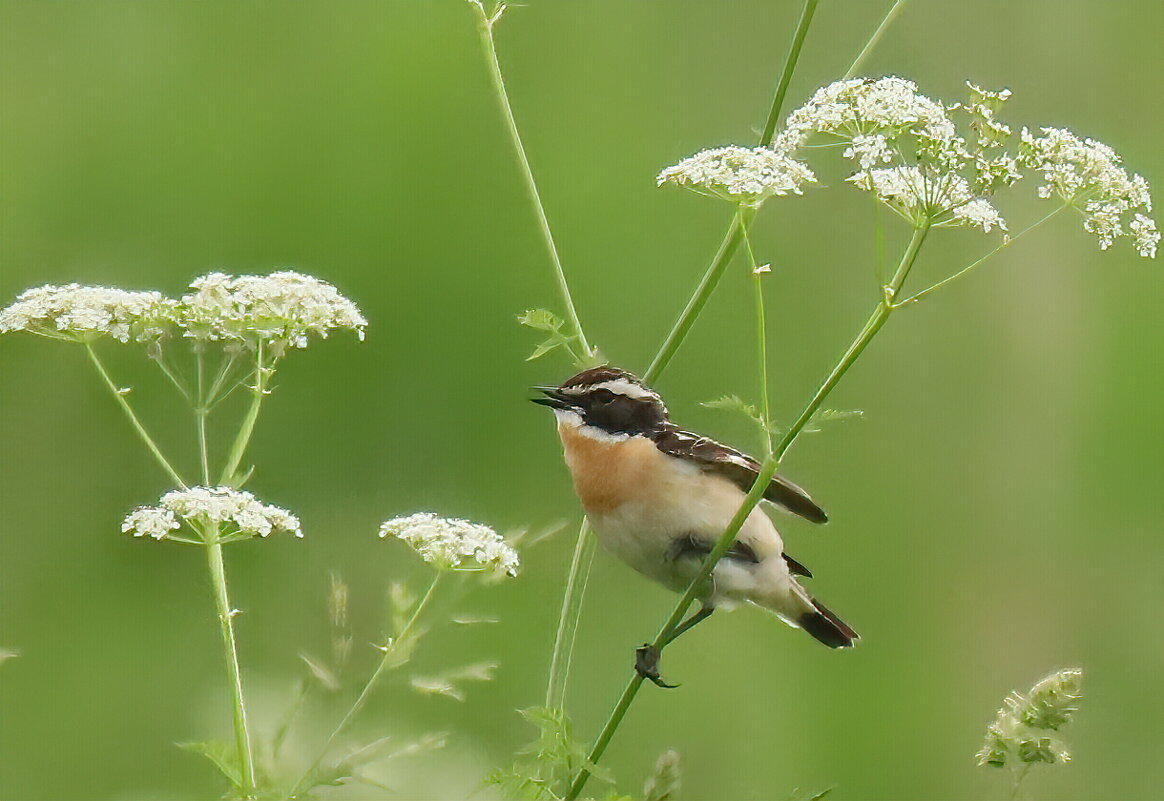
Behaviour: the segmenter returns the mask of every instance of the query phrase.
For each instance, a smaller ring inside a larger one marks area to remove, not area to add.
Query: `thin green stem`
[[[990,258],[1011,245],[1019,239],[1037,228],[1068,207],[1067,205],[1060,205],[1052,211],[1014,236],[1006,238],[1002,243],[978,259],[944,279],[919,292],[897,303],[898,307],[918,302],[934,292],[962,277],[976,268]]]
[[[206,543],[206,548],[208,567],[214,591],[215,602],[221,630],[225,659],[232,692],[233,710],[233,722],[237,755],[242,783],[241,790],[245,799],[254,798],[256,787],[253,752],[249,735],[233,621],[236,611],[232,608],[228,597],[222,547],[216,535]]]
[[[265,396],[268,392],[267,386],[274,368],[265,366],[263,344],[261,340],[256,345],[256,368],[254,374],[253,397],[239,430],[219,479],[220,485],[227,485],[234,481],[237,471],[250,440]]]
[[[742,233],[737,214],[732,220],[716,253],[689,300],[677,319],[643,376],[644,383],[652,383],[668,365],[680,347],[718,285],[728,264],[734,255],[742,239]],[[813,16],[818,0],[806,0],[793,40],[786,58],[776,90],[769,108],[767,119],[759,144],[764,147],[771,143],[786,97],[789,84],[799,58],[800,52]]]
[[[1025,763],[1022,768],[1013,772],[1014,778],[1009,798],[1012,801],[1016,801],[1020,796],[1020,792],[1022,784],[1028,773],[1031,767],[1031,763]]]
[[[806,0],[779,80],[759,144],[765,147],[772,142],[786,96],[800,53],[819,0]]]
[[[670,641],[670,635],[683,620],[689,608],[707,588],[707,583],[715,566],[731,546],[745,521],[762,499],[783,457],[832,390],[884,325],[895,308],[894,301],[911,269],[929,230],[927,225],[915,230],[895,273],[873,313],[794,423],[762,463],[756,479],[742,503],[654,640],[653,645],[662,651]],[[597,763],[623,720],[642,684],[642,677],[635,673],[632,677],[593,746],[589,756],[590,763]],[[574,801],[580,794],[589,776],[589,771],[582,768],[566,796],[566,801]]]
[[[424,610],[428,605],[444,573],[437,570],[429,587],[396,637],[390,640],[383,648],[383,656],[352,705],[330,734],[308,769],[295,784],[287,798],[294,799],[317,770],[337,738],[346,730],[358,713],[362,710],[381,677],[390,666],[396,644],[406,641]]]
[[[490,80],[520,167],[527,194],[536,214],[539,230],[552,264],[562,302],[571,326],[587,361],[593,358],[593,351],[587,339],[575,306],[572,295],[558,251],[512,109],[506,88],[497,53],[493,33],[493,26],[500,18],[505,6],[501,3],[493,15],[487,13],[481,0],[470,0],[470,4],[478,13],[480,43],[489,71]]]
[[[159,344],[159,352],[153,359],[161,371],[179,392],[188,402],[192,401],[191,397],[189,392],[180,378],[165,362],[164,355],[160,350],[161,346]]]
[[[643,376],[643,381],[648,384],[653,383],[666,368],[680,347],[716,288],[743,238],[738,222],[738,217],[733,215],[730,225],[715,255],[685,307],[677,319]]]
[[[896,0],[887,13],[880,24],[844,75],[843,79],[851,79],[861,70],[865,62],[880,41],[884,34],[900,13],[904,10],[907,0]]]
[[[204,355],[201,347],[196,347],[196,402],[194,411],[196,422],[203,485],[210,485],[210,474],[206,425],[208,412],[204,378]]]
[[[212,407],[219,399],[219,394],[229,374],[238,358],[236,353],[228,356],[224,354],[221,359],[218,373],[214,381],[212,382],[204,403],[208,407]]]
[[[766,320],[763,292],[763,276],[769,269],[766,264],[763,268],[758,265],[748,232],[748,221],[741,206],[737,212],[752,270],[752,278],[756,318],[758,375],[759,393],[761,401],[762,439],[765,456],[769,455],[772,449],[771,434],[771,419],[769,389],[767,370]]]
[[[596,548],[596,542],[589,527],[587,519],[583,517],[573,551],[553,646],[545,703],[546,708],[554,709],[563,707],[574,642],[580,616],[580,608],[587,579]]]
[[[158,463],[176,485],[182,488],[188,487],[186,483],[162,453],[154,440],[147,431],[133,410],[124,393],[112,379],[90,343],[85,343],[87,354],[106,385],[125,414],[138,436],[147,447]]]

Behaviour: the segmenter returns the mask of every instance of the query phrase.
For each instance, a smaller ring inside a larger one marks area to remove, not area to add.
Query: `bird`
[[[581,504],[602,547],[637,571],[676,592],[684,592],[742,504],[761,467],[756,459],[710,438],[686,431],[670,421],[668,410],[661,397],[629,371],[606,365],[583,370],[559,385],[532,388],[541,395],[530,400],[553,409],[565,459]],[[709,586],[700,593],[701,608],[679,627],[669,641],[720,608],[729,609],[746,603],[762,607],[831,648],[850,648],[860,637],[852,628],[810,595],[798,579],[811,578],[811,571],[783,551],[782,539],[770,517],[757,505],[747,517],[734,543],[714,568]],[[801,488],[777,474],[764,492],[764,500],[819,525],[828,521],[825,511]],[[643,655],[640,648],[638,671],[658,684],[657,653]]]

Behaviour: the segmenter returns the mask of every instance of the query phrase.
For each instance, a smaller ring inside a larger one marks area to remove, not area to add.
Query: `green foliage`
[[[865,414],[863,410],[826,409],[819,409],[810,419],[803,429],[803,433],[819,433],[827,424],[863,419]]]
[[[234,744],[221,741],[207,741],[203,742],[185,742],[177,744],[179,748],[203,756],[212,762],[215,766],[231,783],[236,792],[242,792],[243,788],[242,771]]]
[[[588,747],[585,743],[575,738],[569,718],[563,710],[540,707],[532,707],[519,711],[523,718],[539,730],[538,738],[518,752],[512,765],[494,771],[486,777],[485,783],[499,788],[507,798],[534,801],[562,798],[573,776],[584,767],[596,778],[610,782],[609,774],[588,760]]]
[[[566,322],[548,310],[542,309],[532,309],[518,315],[517,320],[521,325],[546,334],[546,338],[536,346],[533,352],[527,357],[527,361],[535,360],[559,348],[564,348],[577,363],[578,357],[574,349],[578,337],[565,333],[562,329],[566,326]]]

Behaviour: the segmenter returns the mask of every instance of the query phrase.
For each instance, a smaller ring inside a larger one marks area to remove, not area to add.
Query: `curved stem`
[[[919,292],[896,303],[898,307],[917,302],[943,287],[965,275],[999,252],[1003,250],[1028,233],[1034,230],[1069,206],[1061,205],[1013,237],[1009,237],[996,247],[978,259],[944,279]]]
[[[734,255],[742,239],[738,216],[733,216],[727,232],[715,255],[685,307],[680,314],[656,355],[643,375],[643,381],[648,384],[653,383],[667,367],[717,287],[728,264]]]
[[[253,754],[247,726],[247,720],[233,622],[236,611],[231,607],[228,595],[222,549],[216,533],[215,538],[206,544],[208,567],[213,588],[217,613],[220,623],[225,659],[232,692],[233,708],[233,720],[237,756],[242,780],[241,790],[245,799],[254,798],[256,785]]]
[[[580,608],[586,584],[596,548],[596,542],[589,527],[587,519],[583,518],[576,541],[570,565],[553,646],[545,703],[546,708],[558,708],[564,705],[566,687],[580,615]]]
[[[219,484],[226,485],[233,482],[234,478],[253,433],[263,400],[268,391],[268,385],[273,369],[264,365],[263,342],[259,341],[256,347],[256,356],[255,383],[252,388],[253,398],[241,425],[219,479]]]
[[[773,138],[796,64],[815,10],[818,0],[806,0],[774,96],[759,144],[763,146],[769,145]]]
[[[890,284],[885,287],[885,294],[866,323],[794,423],[763,462],[754,483],[732,519],[654,640],[653,645],[661,651],[667,646],[671,634],[682,621],[691,605],[706,588],[706,584],[715,566],[731,546],[742,525],[761,500],[783,457],[832,390],[884,325],[895,308],[893,302],[915,261],[929,228],[925,226],[915,230]],[[620,725],[642,684],[642,677],[636,673],[632,677],[591,750],[589,762],[596,765]],[[582,791],[590,772],[582,768],[571,787],[565,801],[574,801]]]
[[[431,599],[444,573],[437,570],[426,592],[401,630],[383,649],[383,656],[356,699],[329,736],[308,769],[293,786],[287,799],[294,799],[318,768],[339,735],[345,731],[355,717],[363,708],[382,675],[389,667],[397,643],[406,641],[414,626]]]
[[[479,17],[479,36],[483,53],[488,67],[490,80],[520,167],[527,194],[536,214],[540,233],[552,264],[561,297],[568,318],[587,361],[593,358],[593,351],[587,339],[577,312],[559,254],[513,113],[507,92],[493,37],[493,26],[503,13],[504,5],[500,5],[492,16],[488,15],[481,0],[469,0]]]
[[[904,9],[907,0],[896,0],[887,13],[880,24],[844,75],[844,79],[852,79],[862,67],[870,54],[880,41],[887,29]]]
[[[158,463],[171,479],[181,488],[187,488],[186,483],[162,453],[154,440],[148,433],[130,405],[123,392],[112,379],[90,343],[84,343],[88,355],[104,382],[127,417],[138,436],[145,444]]]

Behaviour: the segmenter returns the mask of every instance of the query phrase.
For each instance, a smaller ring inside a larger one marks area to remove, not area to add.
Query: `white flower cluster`
[[[219,540],[266,537],[273,533],[286,532],[298,538],[303,536],[298,518],[284,509],[260,502],[251,493],[226,487],[193,487],[188,489],[170,491],[163,496],[157,506],[138,508],[127,516],[122,526],[122,531],[138,537],[150,537],[157,540],[179,538],[172,534],[185,522],[202,538],[207,525],[231,524],[229,530],[218,530]]]
[[[1076,667],[1053,672],[1035,684],[1026,694],[1011,692],[988,728],[984,744],[977,756],[979,766],[1003,767],[1016,761],[1028,764],[1040,762],[1053,764],[1069,761],[1070,755],[1063,743],[1048,733],[1057,731],[1067,724],[1078,710],[1078,704],[1082,696],[1082,671]]]
[[[453,569],[459,567],[464,559],[472,560],[499,573],[516,576],[519,565],[518,554],[501,536],[487,526],[453,518],[443,518],[431,513],[417,513],[407,516],[395,518],[382,523],[379,534],[382,539],[391,536],[402,540],[415,549],[424,560],[442,569]]]
[[[187,335],[196,339],[239,343],[251,346],[260,341],[270,345],[278,354],[287,347],[306,347],[310,332],[325,338],[332,329],[343,328],[355,330],[362,341],[366,321],[354,303],[342,295],[330,284],[296,272],[283,271],[264,276],[256,275],[230,276],[220,273],[211,273],[192,282],[193,293],[185,295],[180,302],[182,323]]]
[[[782,153],[763,147],[750,148],[730,146],[702,151],[662,171],[657,177],[657,185],[670,183],[730,201],[756,205],[773,196],[802,193],[802,185],[816,181],[815,175],[805,164]]]
[[[996,208],[986,200],[972,195],[968,181],[957,174],[934,175],[923,171],[918,166],[900,166],[857,172],[846,180],[858,187],[875,193],[880,199],[906,219],[911,221],[937,213],[948,215],[945,222],[981,228],[986,234],[995,228],[1006,231],[1005,222]]]
[[[1068,130],[1057,128],[1042,128],[1040,137],[1026,129],[1022,130],[1020,152],[1024,164],[1042,173],[1043,182],[1037,189],[1041,198],[1056,197],[1079,208],[1085,216],[1084,228],[1099,238],[1101,249],[1108,249],[1119,236],[1130,236],[1141,256],[1155,258],[1160,237],[1156,222],[1146,215],[1152,210],[1150,190],[1144,177],[1129,174],[1121,165],[1121,159],[1109,146],[1091,139],[1082,139]]]
[[[119,341],[154,342],[178,328],[197,341],[219,341],[253,348],[262,341],[278,357],[289,347],[305,347],[311,332],[325,338],[335,328],[354,329],[362,340],[366,321],[357,307],[330,284],[295,272],[283,271],[264,276],[229,276],[216,272],[197,279],[190,286],[195,291],[176,301],[153,291],[141,292],[75,284],[39,287],[22,293],[14,304],[0,310],[0,333],[22,331],[73,341],[82,341],[105,334]]]
[[[1006,231],[1006,223],[998,211],[984,196],[1021,178],[1014,159],[1001,150],[1012,132],[994,116],[1011,92],[989,92],[968,83],[971,102],[948,107],[918,92],[915,83],[895,76],[878,79],[845,79],[819,89],[808,102],[790,114],[773,147],[791,154],[804,146],[813,134],[824,134],[847,145],[842,155],[856,163],[860,170],[847,180],[857,187],[872,192],[913,225],[965,225],[989,232],[995,229]],[[976,133],[976,146],[971,150],[955,123],[954,111],[966,115],[968,127]]]
[[[796,152],[814,133],[829,133],[850,141],[860,136],[881,135],[891,140],[906,132],[936,140],[947,140],[955,137],[955,130],[944,106],[917,92],[917,85],[911,81],[896,77],[887,77],[879,79],[858,78],[838,81],[817,90],[809,101],[791,113],[773,143],[774,149],[789,153]]]
[[[24,331],[50,337],[82,342],[97,336],[107,335],[119,341],[153,341],[165,334],[174,324],[174,302],[153,291],[130,291],[107,287],[68,284],[63,286],[47,285],[24,291],[12,305],[0,310],[0,333]]]

